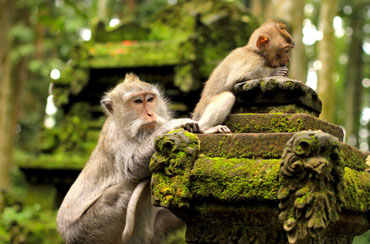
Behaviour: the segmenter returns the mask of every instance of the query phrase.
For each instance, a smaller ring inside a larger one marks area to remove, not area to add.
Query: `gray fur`
[[[159,96],[157,101],[156,114],[158,123],[153,131],[144,131],[139,129],[132,133],[132,122],[137,119],[135,113],[125,106],[125,93],[141,90],[159,93],[155,87],[147,83],[142,82],[131,75],[129,81],[125,81],[117,86],[103,98],[103,104],[109,104],[110,108],[106,110],[108,117],[103,126],[97,145],[85,166],[65,197],[58,212],[57,221],[57,227],[67,244],[97,244],[112,244],[122,243],[122,235],[125,225],[126,211],[129,201],[134,190],[140,182],[150,177],[149,162],[154,150],[154,141],[156,137],[177,128],[188,128],[195,132],[199,129],[197,123],[190,119],[172,119],[166,101]],[[155,217],[160,208],[152,207],[149,185],[144,190],[137,205],[133,235],[128,243],[152,243]]]

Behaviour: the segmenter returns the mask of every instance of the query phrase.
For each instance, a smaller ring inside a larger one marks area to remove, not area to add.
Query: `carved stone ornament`
[[[344,168],[342,152],[338,139],[321,131],[305,131],[296,134],[288,141],[283,153],[280,171],[280,189],[278,194],[280,214],[278,219],[283,222],[283,227],[287,235],[289,243],[302,243],[306,240],[313,238],[319,238],[330,223],[338,221],[339,213],[344,202],[343,191],[343,180]]]
[[[190,182],[189,178],[191,169],[195,160],[197,159],[199,152],[199,140],[197,136],[182,129],[179,129],[168,133],[156,139],[155,144],[156,151],[153,156],[150,163],[150,169],[153,174],[151,184],[153,189],[152,193],[154,205],[169,208],[175,206],[190,206],[188,201],[191,197],[191,191],[189,190]]]

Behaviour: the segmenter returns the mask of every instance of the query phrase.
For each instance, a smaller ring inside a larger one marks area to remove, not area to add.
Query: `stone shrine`
[[[237,101],[225,124],[234,132],[230,134],[193,134],[179,129],[156,139],[156,152],[152,158],[150,167],[153,173],[152,180],[152,199],[154,205],[168,208],[187,224],[186,239],[187,243],[300,243],[313,243],[338,244],[351,243],[354,237],[370,229],[369,217],[370,203],[370,174],[365,171],[368,167],[365,163],[369,153],[343,143],[343,130],[338,126],[318,119],[321,109],[321,102],[316,93],[302,82],[282,77],[271,77],[263,79],[248,81],[235,86]]]

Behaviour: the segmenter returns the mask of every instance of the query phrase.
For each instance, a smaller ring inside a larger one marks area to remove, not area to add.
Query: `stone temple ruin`
[[[317,118],[321,111],[321,102],[316,93],[302,82],[282,77],[271,77],[265,79],[249,81],[236,85],[237,103],[225,124],[235,133],[229,134],[192,134],[182,130],[173,131],[157,139],[156,144],[156,152],[152,158],[150,166],[153,173],[152,180],[152,197],[154,205],[168,208],[187,224],[186,237],[187,243],[326,243],[352,243],[353,238],[369,229],[370,191],[370,175],[366,170],[366,157],[370,155],[344,143],[342,128]]]

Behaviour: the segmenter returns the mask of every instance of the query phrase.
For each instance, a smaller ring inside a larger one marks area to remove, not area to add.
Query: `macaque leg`
[[[182,220],[178,218],[172,213],[168,210],[163,208],[157,213],[155,220],[154,227],[154,239],[152,240],[152,244],[157,244],[164,243],[164,242],[169,235],[171,235],[176,232],[181,231],[184,227],[185,229],[185,224]],[[173,240],[172,243],[176,243]]]
[[[80,218],[78,222],[76,222],[70,226],[69,236],[71,237],[65,240],[75,240],[71,243],[83,243],[87,244],[98,243],[120,243],[125,222],[124,223],[128,201],[132,192],[125,189],[125,184],[118,184],[107,188],[104,192],[85,212]],[[90,229],[94,230],[89,233],[85,231]]]
[[[154,227],[157,214],[161,209],[160,207],[154,207],[151,202],[151,196],[150,187],[148,183],[144,190],[139,199],[137,209],[135,213],[135,220],[136,218],[134,229],[132,235],[130,239],[127,243],[123,242],[125,244],[146,244],[153,243],[154,233],[155,227]]]
[[[231,133],[230,129],[227,126],[221,125],[230,113],[235,101],[235,97],[232,92],[226,91],[214,96],[210,102],[205,109],[205,111],[202,116],[198,123],[200,128],[202,132],[207,134],[214,133]]]

